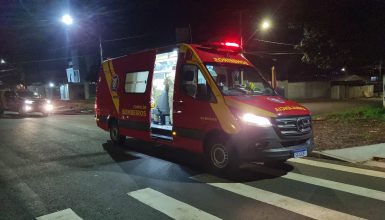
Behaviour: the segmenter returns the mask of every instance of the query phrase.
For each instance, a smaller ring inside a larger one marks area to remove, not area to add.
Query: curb
[[[323,153],[324,152],[318,151],[313,151],[307,156],[318,158],[332,160],[339,161],[343,162],[356,163],[356,162],[344,159],[338,157]]]

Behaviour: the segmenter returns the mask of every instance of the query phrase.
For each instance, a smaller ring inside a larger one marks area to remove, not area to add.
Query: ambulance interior
[[[153,132],[159,129],[163,130],[172,131],[173,116],[172,118],[173,106],[174,85],[175,77],[175,73],[177,61],[177,51],[175,50],[171,52],[160,53],[156,55],[155,65],[152,83],[151,100],[151,128]]]

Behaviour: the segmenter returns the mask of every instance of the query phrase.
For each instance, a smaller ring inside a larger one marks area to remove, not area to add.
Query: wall
[[[348,87],[347,94],[347,98],[352,98],[369,97],[373,97],[373,92],[374,86],[372,85],[367,85],[365,86],[354,86]]]
[[[331,87],[331,98],[337,100],[339,100],[345,98],[346,94],[345,85],[335,85]]]
[[[359,98],[364,97],[368,98],[374,96],[374,85],[356,86],[338,85],[336,85],[331,87],[331,98],[334,99],[338,100],[346,98]]]
[[[293,99],[302,99],[323,98],[329,98],[331,93],[330,91],[331,89],[330,82],[315,81],[309,82],[296,82],[278,81],[278,87],[284,89],[284,93],[286,98]]]

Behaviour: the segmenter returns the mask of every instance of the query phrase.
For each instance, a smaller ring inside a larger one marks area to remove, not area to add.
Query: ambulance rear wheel
[[[211,138],[207,143],[205,148],[205,152],[207,167],[209,171],[217,174],[231,173],[232,172],[239,168],[239,163],[237,155],[233,147],[227,144],[227,140],[228,138],[224,135],[218,135],[218,136]]]
[[[110,137],[113,143],[116,144],[123,144],[125,142],[126,136],[120,135],[119,133],[119,129],[118,125],[116,121],[112,121],[110,124],[109,129],[110,133]]]

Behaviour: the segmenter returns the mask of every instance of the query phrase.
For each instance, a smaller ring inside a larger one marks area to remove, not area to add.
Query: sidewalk
[[[317,151],[312,151],[312,155],[316,157],[324,157],[324,158],[340,160],[352,163],[358,163],[373,166],[381,167],[385,168],[385,143],[380,143],[382,144],[378,144],[363,146],[355,147],[340,149],[331,150]]]
[[[54,114],[93,114],[94,112],[94,101],[85,100],[67,101],[60,100],[56,100],[54,103],[55,107]]]

